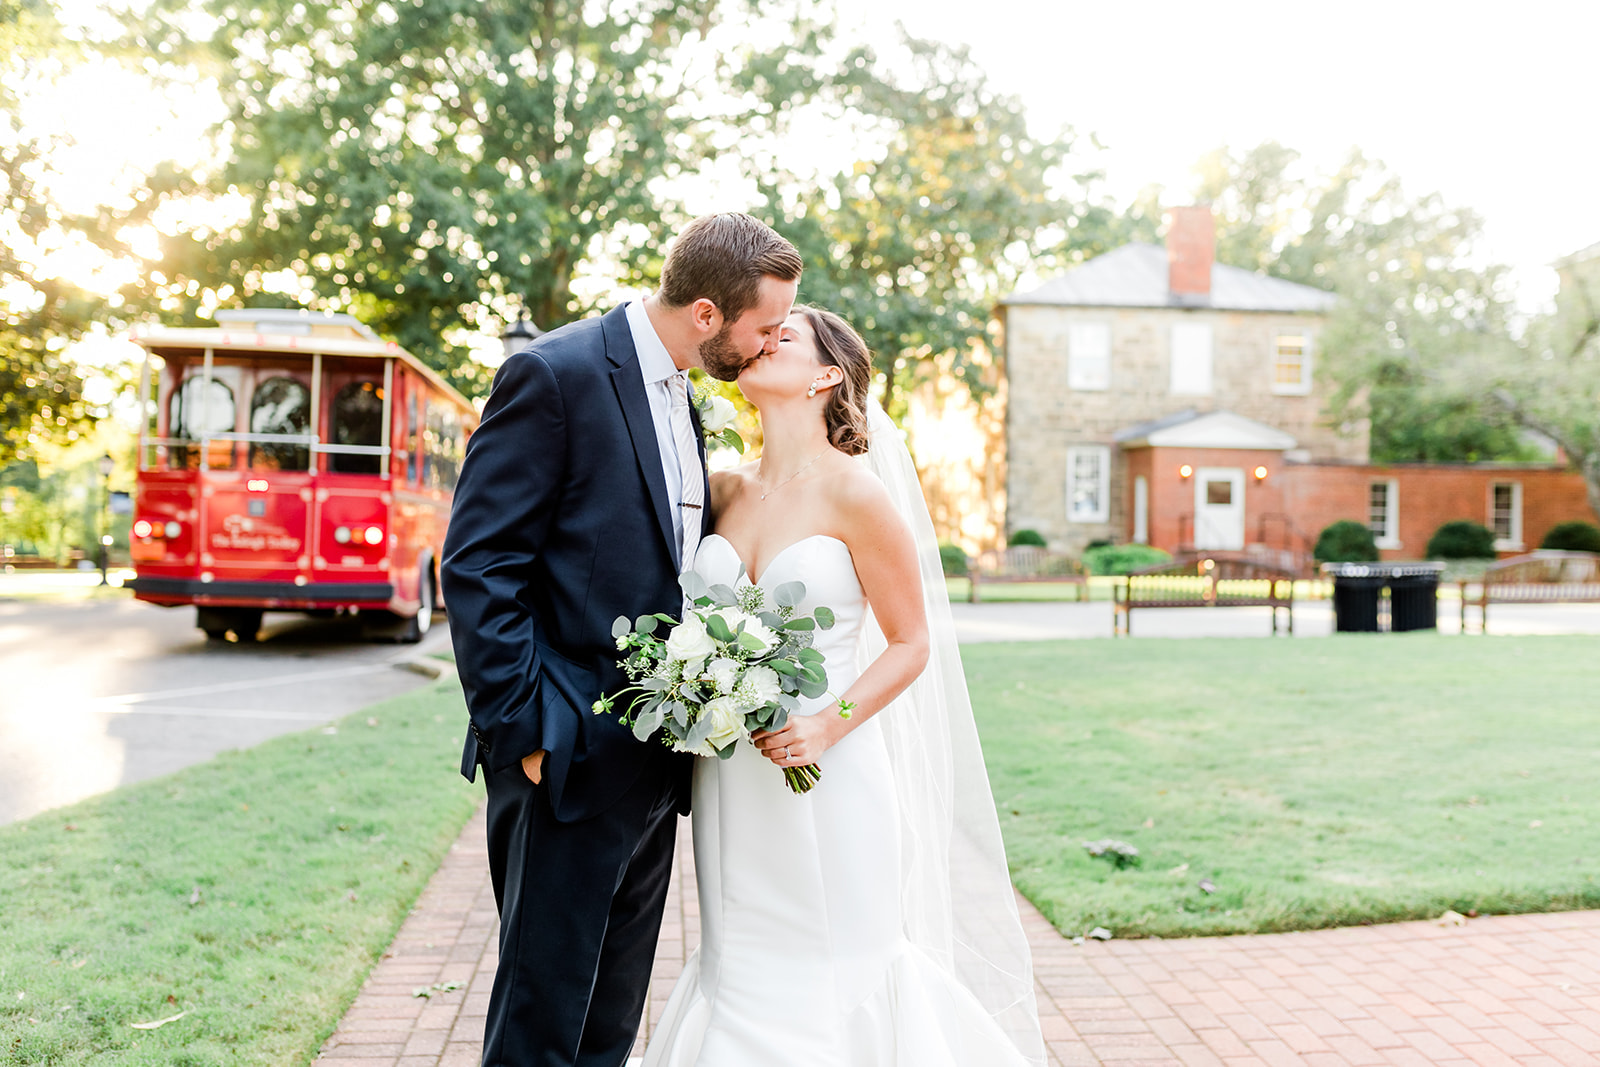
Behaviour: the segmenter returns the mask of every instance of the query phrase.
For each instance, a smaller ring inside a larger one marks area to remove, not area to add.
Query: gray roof
[[[1274,312],[1323,312],[1331,309],[1338,300],[1333,293],[1220,263],[1213,263],[1210,297],[1175,295],[1168,288],[1168,255],[1163,247],[1136,242],[1104,254],[1028,292],[1014,293],[1002,299],[1004,305],[1030,305],[1106,307],[1207,308],[1222,310]]]

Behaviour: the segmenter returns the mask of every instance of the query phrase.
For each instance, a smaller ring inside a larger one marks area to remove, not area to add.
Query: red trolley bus
[[[158,605],[196,605],[198,626],[211,638],[254,639],[264,610],[357,614],[369,638],[416,641],[426,632],[439,601],[437,570],[464,443],[478,422],[473,406],[434,372],[394,343],[385,342],[351,316],[276,309],[217,311],[215,328],[142,327],[133,338],[146,352],[140,392],[144,407],[131,550],[136,569],[135,597]]]

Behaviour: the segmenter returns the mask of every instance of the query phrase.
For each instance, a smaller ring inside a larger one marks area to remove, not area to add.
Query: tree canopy
[[[464,333],[485,332],[524,309],[541,328],[556,327],[588,310],[570,289],[575,272],[609,240],[636,247],[664,236],[655,182],[694,167],[703,150],[682,45],[702,37],[718,16],[716,0],[549,0],[525,5],[502,0],[274,0],[254,5],[200,0],[215,28],[201,55],[221,71],[231,157],[208,182],[212,194],[240,193],[248,202],[248,218],[219,232],[181,235],[168,242],[174,290],[193,279],[214,290],[229,286],[247,303],[282,302],[267,291],[273,272],[287,272],[305,287],[289,295],[314,307],[351,311],[379,332],[394,338],[472,392],[483,386],[483,369],[469,361]],[[141,46],[154,54],[184,55],[193,3],[161,0],[136,27]]]
[[[0,0],[0,469],[16,459],[29,457],[40,440],[72,439],[93,419],[93,412],[83,399],[81,377],[62,357],[64,347],[90,327],[97,303],[75,285],[50,275],[37,261],[43,243],[66,222],[43,188],[50,148],[49,139],[25,131],[19,116],[22,91],[47,75],[67,46],[60,38],[47,5],[33,1]]]
[[[1212,203],[1218,219],[1218,260],[1335,292],[1342,298],[1323,336],[1321,370],[1331,387],[1331,412],[1340,421],[1370,419],[1372,458],[1378,462],[1530,459],[1538,456],[1512,421],[1483,395],[1467,389],[1463,367],[1481,351],[1502,349],[1510,331],[1511,306],[1504,268],[1478,262],[1483,221],[1472,212],[1445,204],[1438,195],[1413,196],[1387,168],[1355,151],[1331,174],[1304,173],[1296,152],[1271,140],[1241,154],[1220,148],[1198,164],[1198,198]]]

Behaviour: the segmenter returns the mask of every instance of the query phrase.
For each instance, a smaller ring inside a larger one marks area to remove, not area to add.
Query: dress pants
[[[597,817],[566,824],[554,819],[546,787],[529,782],[518,763],[486,776],[489,863],[501,922],[499,962],[488,1007],[483,1067],[624,1067],[644,1010],[670,875],[676,832],[676,800],[666,760],[652,761],[621,800]]]

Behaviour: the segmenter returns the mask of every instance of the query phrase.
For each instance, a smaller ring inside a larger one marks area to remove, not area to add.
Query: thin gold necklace
[[[778,484],[762,493],[760,499],[764,501],[769,495],[787,484],[817,461],[828,449],[824,448],[805,464]]]

